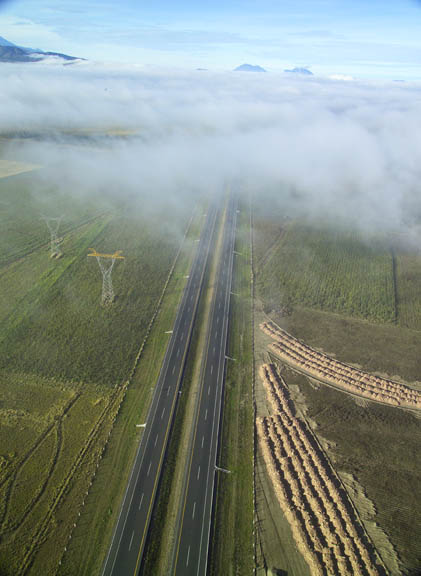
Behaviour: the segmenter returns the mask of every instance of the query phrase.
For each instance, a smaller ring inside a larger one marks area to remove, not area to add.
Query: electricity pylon
[[[90,248],[91,252],[88,256],[96,258],[103,277],[102,296],[102,304],[105,306],[109,305],[113,302],[114,298],[114,293],[111,276],[112,270],[117,259],[126,259],[121,255],[122,251],[121,250],[117,251],[113,254],[108,254],[98,253],[94,248]],[[103,260],[111,260],[111,263],[107,268]]]
[[[42,216],[42,220],[44,220],[50,232],[51,239],[50,246],[50,257],[58,258],[62,256],[62,252],[59,245],[62,239],[58,237],[58,232],[63,216],[57,217],[50,217]]]

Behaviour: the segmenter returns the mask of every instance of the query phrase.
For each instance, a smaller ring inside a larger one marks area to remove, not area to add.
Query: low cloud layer
[[[245,191],[271,198],[288,212],[316,218],[327,217],[366,229],[394,229],[416,225],[421,214],[421,85],[405,83],[365,83],[312,78],[293,78],[289,75],[194,72],[147,72],[129,68],[114,69],[86,63],[79,66],[3,65],[0,93],[0,125],[2,133],[27,132],[54,135],[53,139],[20,141],[7,150],[9,157],[19,155],[45,166],[42,177],[79,194],[104,188],[122,193],[176,202],[180,191],[218,193],[227,181],[234,182]],[[131,138],[101,138],[104,130],[129,131]],[[90,130],[95,136],[78,145],[71,139],[73,130],[83,135]]]

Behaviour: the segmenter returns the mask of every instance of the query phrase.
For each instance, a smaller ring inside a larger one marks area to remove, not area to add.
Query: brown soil
[[[318,379],[356,395],[372,400],[393,406],[421,410],[421,393],[400,383],[367,373],[338,361],[306,345],[292,336],[272,322],[264,322],[259,327],[276,341],[270,346],[274,353],[290,365],[297,368]]]
[[[310,568],[311,573],[317,576],[376,576],[385,575],[386,571],[355,510],[343,485],[304,420],[298,417],[287,387],[273,365],[267,364],[261,367],[260,373],[273,414],[267,417],[258,418],[256,422],[259,444],[279,503],[291,527],[293,535],[299,549]]]

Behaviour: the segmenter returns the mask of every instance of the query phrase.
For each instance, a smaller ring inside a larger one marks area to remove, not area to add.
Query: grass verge
[[[252,349],[252,331],[250,281],[250,215],[245,201],[238,215],[235,250],[239,255],[235,257],[233,275],[231,310],[228,345],[228,355],[236,360],[227,362],[223,406],[223,412],[218,466],[230,470],[231,474],[219,473],[217,479],[215,512],[211,542],[210,574],[215,575],[253,574],[254,568],[253,531],[253,432],[252,371],[253,356]]]

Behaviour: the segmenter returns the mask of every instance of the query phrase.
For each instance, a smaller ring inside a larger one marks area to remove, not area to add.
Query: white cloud
[[[65,130],[118,128],[136,132],[137,136],[127,141],[109,142],[99,141],[78,147],[60,136],[53,142],[29,144],[24,148],[31,161],[45,164],[44,178],[73,191],[109,189],[123,193],[176,200],[179,189],[217,192],[227,180],[241,183],[240,188],[269,193],[289,211],[317,218],[325,216],[366,228],[399,227],[421,215],[419,184],[421,180],[421,86],[414,84],[340,82],[327,79],[286,77],[282,75],[248,75],[244,73],[208,73],[145,72],[131,67],[113,68],[85,63],[74,67],[55,67],[43,65],[3,65],[0,95],[0,125],[6,130],[61,131]]]
[[[0,14],[0,23],[1,35],[15,44],[27,47],[40,48],[48,51],[52,45],[56,46],[62,44],[62,39],[58,33],[52,27],[39,23],[27,18],[4,14]]]

